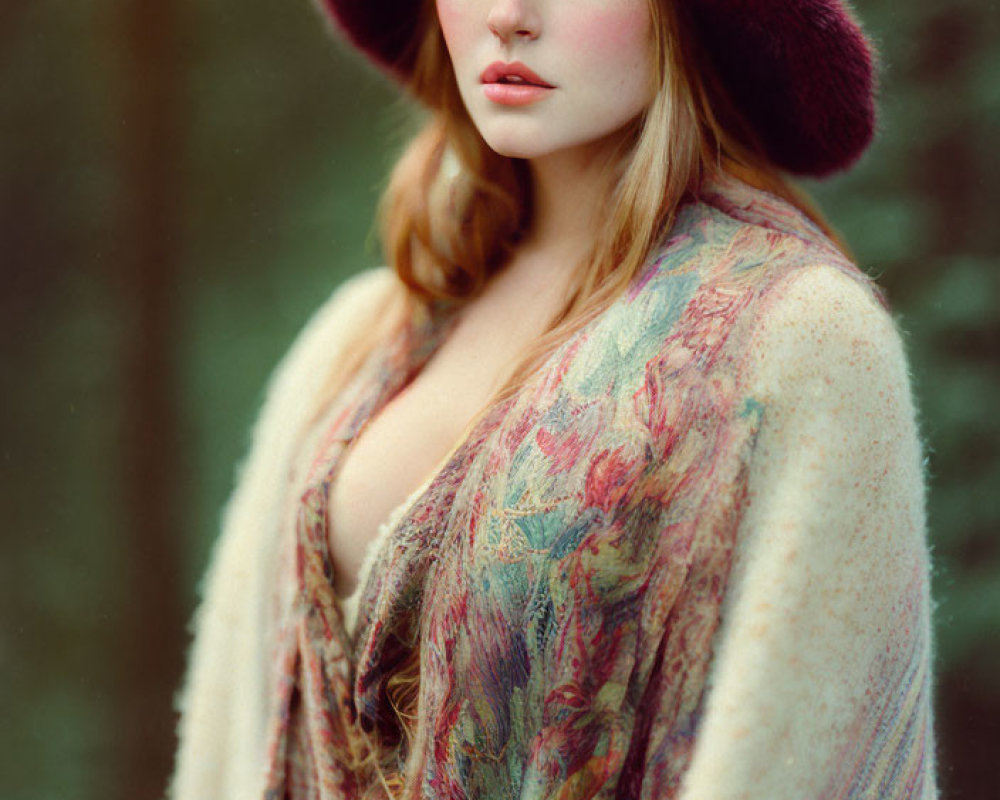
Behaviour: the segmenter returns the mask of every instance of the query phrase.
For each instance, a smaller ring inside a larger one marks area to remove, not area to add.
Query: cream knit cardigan
[[[807,800],[820,796],[831,752],[845,736],[854,709],[865,702],[867,667],[888,638],[904,635],[920,649],[914,684],[923,688],[917,722],[926,741],[924,798],[936,798],[929,674],[931,661],[922,461],[903,349],[891,318],[854,282],[835,269],[820,264],[795,274],[751,347],[756,395],[782,398],[764,419],[749,485],[751,498],[716,640],[705,714],[682,795],[685,800]],[[285,489],[300,435],[328,370],[340,358],[348,334],[373,319],[396,279],[387,268],[368,271],[344,284],[319,310],[274,375],[206,579],[186,686],[181,696],[180,752],[169,796],[177,800],[216,800],[261,798],[265,723],[268,709],[269,597],[277,531],[290,511]],[[912,596],[914,580],[920,582],[917,630],[903,629],[901,598]]]

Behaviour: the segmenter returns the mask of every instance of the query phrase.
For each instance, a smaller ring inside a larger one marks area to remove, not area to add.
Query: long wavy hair
[[[671,0],[647,0],[653,24],[657,92],[647,111],[626,130],[616,164],[612,210],[574,274],[566,302],[550,322],[548,329],[522,356],[488,407],[514,394],[551,351],[609,305],[627,287],[671,227],[681,202],[697,194],[706,177],[725,171],[787,200],[806,214],[849,256],[848,248],[807,197],[769,161],[751,126],[741,117],[698,42],[682,4]],[[530,174],[525,161],[498,155],[483,141],[463,105],[432,0],[423,0],[422,24],[415,39],[416,59],[409,90],[431,111],[428,119],[396,164],[379,208],[382,251],[401,282],[377,328],[358,333],[352,364],[332,378],[324,396],[334,393],[380,338],[417,306],[439,300],[463,303],[476,296],[505,263],[532,219]],[[418,751],[414,738],[419,707],[419,642],[389,680],[388,694],[400,727],[399,745],[386,747],[358,726],[356,740],[364,743],[352,764],[365,798],[397,799],[417,795],[419,776],[408,765],[408,753]]]

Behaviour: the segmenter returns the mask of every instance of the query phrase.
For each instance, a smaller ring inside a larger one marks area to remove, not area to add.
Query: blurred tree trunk
[[[174,308],[177,281],[179,122],[180,68],[177,41],[177,4],[171,0],[123,0],[118,7],[123,58],[122,79],[120,255],[115,276],[121,292],[125,334],[123,484],[127,531],[122,561],[128,568],[126,606],[122,611],[121,693],[119,698],[117,795],[123,800],[153,800],[162,796],[172,763],[175,727],[172,700],[181,670],[184,637],[179,590],[179,515],[176,511],[178,423],[173,355],[175,349]]]

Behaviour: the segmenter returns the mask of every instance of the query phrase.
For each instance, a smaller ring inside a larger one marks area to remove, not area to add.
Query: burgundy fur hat
[[[753,128],[772,161],[789,172],[820,177],[850,167],[868,146],[875,132],[875,52],[843,0],[687,0],[692,23],[737,108]],[[420,38],[420,0],[318,0],[349,39],[383,69],[405,81],[413,65],[416,44]]]

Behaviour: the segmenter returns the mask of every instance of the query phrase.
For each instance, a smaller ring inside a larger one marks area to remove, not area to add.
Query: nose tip
[[[538,23],[530,17],[522,2],[515,0],[506,0],[494,4],[487,17],[487,26],[492,33],[504,42],[514,39],[535,39],[538,35]]]

